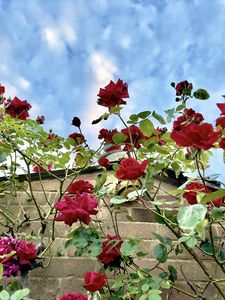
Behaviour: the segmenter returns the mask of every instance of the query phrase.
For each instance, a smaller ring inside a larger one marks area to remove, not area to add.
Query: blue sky
[[[130,99],[124,112],[126,116],[136,111],[155,109],[159,113],[174,106],[174,90],[169,86],[172,81],[177,82],[186,79],[193,83],[194,88],[207,87],[211,97],[207,104],[192,100],[189,105],[203,113],[207,121],[214,122],[219,113],[215,103],[224,101],[221,97],[225,93],[224,79],[225,71],[225,0],[219,0],[72,0],[28,0],[0,0],[0,82],[7,87],[7,95],[16,96],[23,100],[27,99],[32,105],[31,116],[35,118],[39,113],[46,116],[46,129],[52,128],[58,135],[66,136],[75,130],[70,124],[73,116],[81,117],[84,132],[91,144],[95,144],[97,133],[100,127],[119,125],[113,121],[99,125],[92,126],[91,121],[107,110],[96,105],[97,91],[111,80],[122,79],[129,84]],[[216,168],[216,173],[224,168],[221,162],[221,167]]]

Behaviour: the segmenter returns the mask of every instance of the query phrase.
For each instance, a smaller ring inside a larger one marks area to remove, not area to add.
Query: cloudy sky
[[[74,131],[70,124],[74,115],[80,117],[83,123],[83,132],[94,145],[99,125],[91,126],[91,121],[107,110],[96,105],[98,89],[105,86],[111,80],[123,79],[129,86],[130,99],[127,100],[126,114],[148,109],[163,113],[164,109],[172,108],[175,104],[174,99],[174,90],[169,86],[172,81],[178,82],[186,79],[194,84],[194,88],[207,87],[211,97],[208,103],[191,101],[189,105],[203,113],[207,121],[214,122],[219,113],[215,103],[223,101],[221,95],[225,94],[225,41],[225,0],[219,0],[56,0],[28,0],[0,0],[0,83],[6,86],[7,94],[13,97],[17,95],[20,99],[29,101],[32,105],[32,118],[43,113],[46,117],[46,129],[53,129],[55,133],[65,136]],[[221,169],[217,166],[214,173],[222,172],[224,166],[220,163]],[[112,122],[103,124],[104,127],[118,125]]]

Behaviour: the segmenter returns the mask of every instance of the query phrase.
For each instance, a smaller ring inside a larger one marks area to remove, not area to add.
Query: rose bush
[[[121,128],[110,129],[102,128],[99,132],[100,147],[95,151],[90,148],[83,133],[81,120],[77,117],[73,117],[72,124],[80,130],[70,134],[67,138],[63,138],[52,132],[45,132],[42,126],[46,118],[40,114],[35,121],[28,118],[31,104],[16,97],[12,100],[5,98],[5,87],[0,85],[1,109],[0,134],[0,167],[6,179],[0,182],[0,195],[10,197],[10,201],[20,207],[23,213],[14,218],[15,214],[10,207],[0,208],[1,224],[5,229],[0,240],[0,264],[2,268],[2,276],[8,277],[20,275],[24,279],[31,270],[42,265],[42,258],[55,241],[55,228],[58,222],[64,222],[68,227],[68,240],[61,248],[75,247],[75,256],[85,255],[96,259],[100,264],[99,272],[86,271],[83,284],[86,294],[74,292],[61,295],[59,300],[72,300],[99,299],[159,300],[163,290],[175,289],[193,298],[205,299],[204,293],[208,286],[213,286],[215,293],[225,299],[225,293],[222,286],[225,277],[217,277],[200,256],[200,252],[212,260],[222,274],[225,274],[225,260],[224,237],[213,230],[215,225],[224,231],[225,191],[223,183],[204,175],[212,149],[225,150],[225,103],[216,103],[221,113],[215,116],[215,124],[205,123],[203,115],[188,107],[189,99],[207,100],[210,94],[204,89],[193,90],[193,86],[187,80],[170,84],[174,87],[177,107],[165,110],[165,117],[154,111],[144,111],[130,116],[128,120],[123,120],[122,111],[126,103],[124,99],[129,98],[128,84],[119,79],[116,83],[112,81],[106,86],[99,90],[97,103],[108,110],[92,123],[96,124],[115,115],[121,122]],[[155,265],[150,269],[140,267],[137,260],[149,254],[141,250],[142,239],[121,235],[117,215],[124,211],[122,207],[123,203],[127,205],[133,201],[149,210],[156,218],[156,222],[163,224],[171,231],[176,240],[154,233],[157,243],[153,251]],[[198,287],[184,275],[191,292],[185,288],[181,290],[177,284],[177,271],[168,261],[170,255],[179,256],[185,249],[198,267],[206,276],[204,288]],[[42,181],[44,173],[58,181],[60,187],[57,193],[57,199],[51,201],[46,197],[46,212],[39,204],[32,188],[32,172],[37,173],[43,193],[46,196]],[[167,194],[176,198],[176,210],[171,211],[165,200],[157,197],[161,190],[161,181],[171,173],[178,178],[185,171],[192,173],[191,179],[186,178],[186,184]],[[17,191],[23,188],[16,175],[21,171],[25,174],[28,185],[26,192],[37,212],[38,218],[32,219],[17,197]],[[87,170],[91,166],[95,166],[99,172],[94,183],[77,177],[81,172]],[[103,208],[109,212],[113,233],[108,233],[105,229],[100,212]],[[40,227],[36,235],[23,231],[23,226],[37,221]],[[64,169],[66,174],[59,178],[53,170]],[[172,133],[165,126],[173,120]],[[51,226],[50,235],[46,229],[47,224]],[[39,242],[36,247],[31,240],[34,239]],[[43,245],[47,234],[49,243]],[[70,227],[75,223],[77,227],[70,231]],[[159,178],[157,186],[154,177]]]

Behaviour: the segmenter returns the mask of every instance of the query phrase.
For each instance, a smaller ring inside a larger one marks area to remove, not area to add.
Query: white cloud
[[[47,42],[49,47],[53,50],[61,50],[63,46],[63,43],[61,39],[60,40],[60,35],[58,30],[54,28],[45,27],[43,31],[43,37],[46,42]]]
[[[110,58],[100,53],[96,52],[97,53],[93,53],[90,57],[90,67],[95,77],[95,78],[99,84],[108,83],[114,76],[114,72],[115,74],[118,70],[117,66],[116,66]]]
[[[21,76],[19,76],[17,80],[17,83],[20,88],[24,90],[28,90],[30,87],[30,82],[28,80]]]

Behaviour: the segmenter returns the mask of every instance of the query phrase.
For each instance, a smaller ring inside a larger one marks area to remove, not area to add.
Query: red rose
[[[110,163],[108,159],[104,157],[103,157],[99,159],[98,162],[99,165],[105,167],[106,169],[110,168]]]
[[[225,138],[223,138],[219,143],[219,147],[225,150]]]
[[[54,134],[55,133],[50,132],[48,135],[47,139],[50,141],[54,141],[57,137],[58,139],[58,135]]]
[[[0,85],[0,95],[4,94],[5,92],[5,87]]]
[[[197,198],[197,194],[198,192],[207,193],[211,193],[212,191],[210,188],[206,187],[206,190],[203,184],[198,182],[193,182],[191,183],[186,185],[185,190],[186,190],[183,196],[187,201],[189,204],[193,205],[198,203]],[[212,201],[213,202],[208,202],[207,205],[211,205],[213,203],[214,206],[219,207],[222,205],[223,201],[222,197],[217,199]]]
[[[225,128],[225,116],[223,116],[216,119],[216,126],[222,126],[220,127]]]
[[[126,144],[124,151],[125,150],[130,150],[132,147],[133,146],[138,149],[141,147],[140,142],[140,140],[145,138],[145,137],[141,132],[138,126],[134,125],[132,125],[128,128],[122,129],[121,132],[122,133],[127,136],[127,138],[124,143]]]
[[[113,139],[112,141],[112,136],[117,133],[118,133],[117,129],[109,130],[105,129],[101,129],[99,132],[98,139],[104,139],[104,142],[110,144],[114,144]]]
[[[67,195],[64,196],[64,200],[58,201],[55,206],[56,210],[57,210],[61,213],[54,219],[57,221],[64,221],[67,225],[71,226],[71,225],[79,220],[80,221],[87,225],[90,223],[91,219],[90,220],[90,215],[96,215],[98,211],[96,209],[98,205],[98,203],[96,199],[91,197],[87,194],[85,193],[81,193],[83,194],[78,194],[73,198]]]
[[[171,138],[175,141],[178,146],[190,147],[191,146],[201,149],[207,150],[211,148],[216,141],[217,141],[221,134],[221,130],[215,131],[214,130],[212,125],[207,123],[197,124],[192,123],[186,126],[184,126],[179,130],[173,130],[171,134]]]
[[[177,96],[181,96],[183,94],[183,90],[185,89],[190,90],[191,93],[192,88],[192,84],[190,83],[186,80],[181,82],[180,82],[176,85],[175,90],[176,88],[176,94]]]
[[[14,98],[14,99],[7,104],[5,108],[5,113],[10,115],[13,118],[17,118],[22,120],[26,120],[29,116],[28,111],[32,106],[25,100],[26,101],[21,101],[19,98],[15,97]]]
[[[78,293],[67,293],[63,295],[62,295],[59,300],[88,300],[88,297],[85,295]]]
[[[84,141],[85,140],[83,135],[79,133],[73,132],[75,133],[70,134],[69,137],[73,139],[77,144],[82,144]]]
[[[45,120],[45,116],[41,115],[40,115],[36,118],[36,122],[39,124],[44,124]]]
[[[75,181],[68,186],[67,191],[71,194],[75,194],[80,193],[80,194],[84,192],[87,193],[91,194],[95,191],[93,191],[94,187],[89,181],[86,181],[82,179],[80,179]]]
[[[225,115],[225,103],[217,103],[217,107],[220,109],[221,113],[221,115]],[[223,97],[224,97],[224,96],[223,95]]]
[[[110,265],[117,264],[120,260],[121,256],[120,249],[123,242],[122,241],[120,236],[113,236],[107,235],[107,240],[102,243],[102,251],[98,257],[98,258],[100,261],[104,266],[106,268]]]
[[[132,158],[125,158],[121,160],[120,166],[117,170],[116,173],[116,177],[121,180],[135,180],[139,178],[144,175],[145,170],[148,164],[148,162],[149,161],[145,160],[140,164],[136,159]]]
[[[128,86],[127,83],[123,83],[123,81],[119,79],[116,84],[112,81],[103,89],[101,88],[98,94],[99,98],[97,101],[98,104],[103,106],[111,108],[117,106],[117,105],[126,104],[126,100],[125,102],[122,98],[129,98],[128,90]]]
[[[106,284],[106,276],[105,274],[101,274],[94,272],[86,272],[85,275],[85,281],[84,288],[92,293],[96,292],[97,291],[102,289]]]
[[[192,109],[185,109],[184,112],[184,114],[176,119],[173,124],[173,129],[177,130],[181,130],[183,126],[189,125],[189,124],[193,123],[197,123],[197,124],[201,123],[204,119],[203,115],[199,113],[197,113]]]
[[[25,240],[19,240],[16,244],[15,248],[16,250],[16,254],[19,259],[19,263],[22,265],[26,265],[27,264],[31,265],[31,261],[37,258],[37,253],[35,245],[33,243],[24,241]]]

